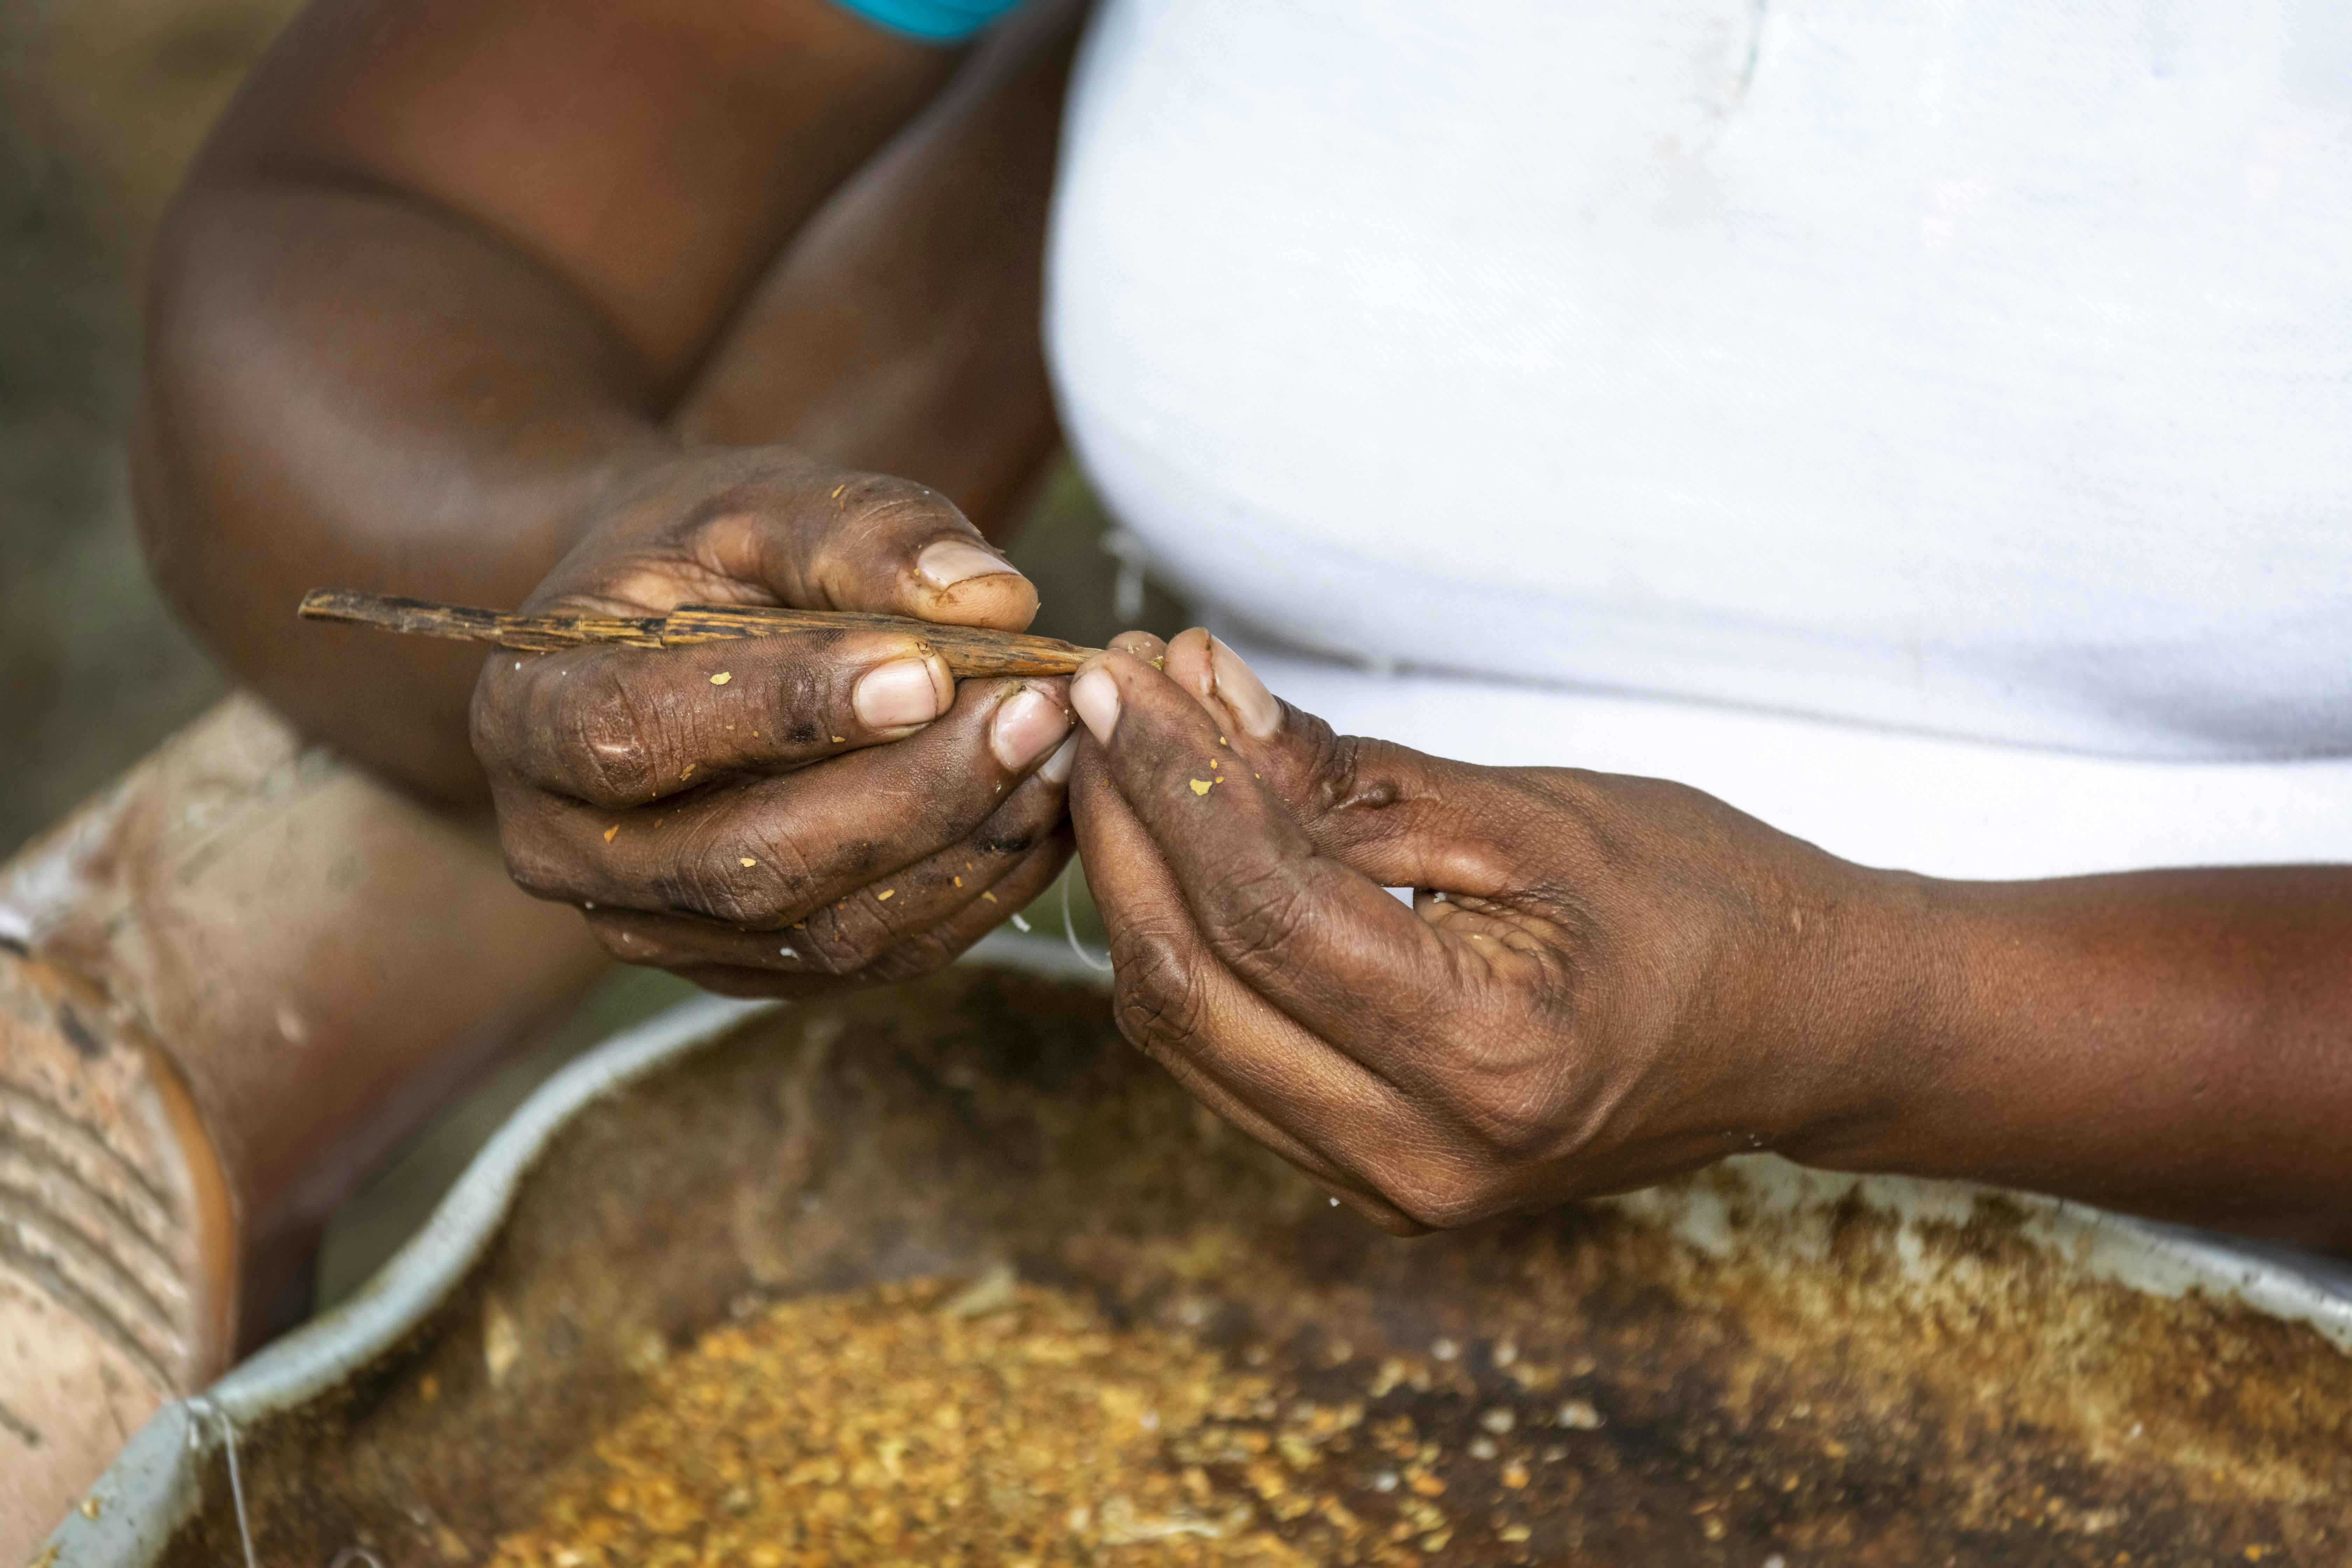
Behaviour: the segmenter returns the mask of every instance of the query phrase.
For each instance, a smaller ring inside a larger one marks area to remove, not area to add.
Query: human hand
[[[839,979],[891,980],[940,966],[1050,884],[1070,849],[1061,823],[1071,750],[1065,681],[1051,679],[955,680],[913,635],[832,631],[759,637],[661,651],[605,647],[541,655],[498,653],[488,658],[472,703],[472,742],[489,776],[509,870],[535,896],[581,904],[605,949],[625,961],[672,969],[710,989],[743,994],[803,994]],[[694,602],[860,610],[1017,631],[1035,614],[1036,593],[940,495],[903,480],[830,468],[773,448],[689,453],[635,475],[602,521],[551,574],[524,608],[644,616]]]
[[[1845,864],[1692,789],[1658,780],[1558,769],[1492,769],[1438,759],[1383,742],[1344,736],[1274,698],[1231,649],[1193,630],[1160,651],[1156,639],[1132,633],[1073,677],[1071,699],[1092,738],[1080,745],[1072,803],[1088,881],[1110,934],[1119,1026],[1205,1103],[1386,1228],[1405,1234],[1640,1186],[1751,1148],[1802,1152],[1880,1111],[1885,1041],[1904,1037],[1920,1001],[1907,879]],[[1385,889],[1416,888],[1411,909]]]

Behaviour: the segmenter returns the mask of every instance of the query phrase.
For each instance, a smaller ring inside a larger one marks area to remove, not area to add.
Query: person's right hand
[[[953,679],[913,636],[847,631],[776,636],[660,650],[604,647],[540,655],[499,651],[488,659],[472,703],[472,741],[490,779],[510,872],[533,895],[580,904],[608,952],[730,994],[802,994],[840,979],[892,980],[940,966],[1049,885],[1070,852],[1063,815],[1071,753],[1066,683],[1057,679]],[[694,451],[649,466],[621,485],[604,517],[545,580],[524,608],[646,616],[698,602],[859,610],[1018,631],[1035,615],[1036,592],[940,495],[908,481],[830,467],[776,449]]]

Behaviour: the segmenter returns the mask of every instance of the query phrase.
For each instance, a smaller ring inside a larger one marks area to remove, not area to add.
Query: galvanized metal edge
[[[424,1228],[353,1298],[236,1367],[198,1399],[167,1404],[135,1436],[91,1491],[96,1517],[77,1510],[47,1540],[52,1568],[149,1568],[201,1501],[200,1477],[237,1426],[312,1397],[392,1346],[458,1283],[491,1242],[533,1163],[554,1134],[586,1105],[720,1037],[740,1020],[779,1005],[707,998],[685,1005],[595,1047],[544,1083],[485,1146]],[[1850,1197],[1901,1220],[1906,1237],[1926,1223],[1966,1223],[1979,1198],[1998,1197],[2025,1213],[2022,1235],[2094,1277],[2162,1297],[2200,1289],[2278,1319],[2305,1323],[2352,1353],[2352,1272],[2318,1259],[2261,1255],[2231,1243],[2058,1200],[1957,1184],[1819,1172],[1760,1154],[1724,1162],[1731,1183],[1654,1189],[1610,1200],[1704,1252],[1723,1255],[1738,1244],[1733,1205],[1765,1215],[1823,1214]],[[965,959],[1103,986],[1107,978],[1060,942],[998,931],[976,946]]]
[[[459,1282],[490,1243],[526,1175],[553,1135],[586,1105],[719,1038],[741,1019],[779,1005],[710,997],[687,1003],[596,1047],[550,1078],[489,1140],[421,1230],[354,1297],[269,1346],[215,1383],[200,1399],[168,1404],[145,1425],[89,1494],[97,1506],[71,1511],[45,1544],[55,1568],[145,1568],[199,1504],[204,1468],[239,1426],[323,1392],[394,1343]]]
[[[1646,1189],[1609,1201],[1667,1230],[1698,1251],[1723,1258],[1740,1243],[1734,1210],[1759,1217],[1827,1215],[1851,1199],[1899,1222],[1898,1257],[1926,1268],[1923,1226],[1968,1224],[1983,1200],[1999,1201],[2023,1215],[2020,1235],[2089,1277],[2168,1299],[2197,1289],[2276,1319],[2305,1324],[2352,1354],[2352,1270],[2330,1260],[2260,1248],[2196,1231],[2120,1215],[2066,1200],[1962,1183],[1890,1176],[1859,1176],[1801,1167],[1769,1153],[1729,1158],[1717,1168],[1728,1180]],[[1827,1248],[1832,1237],[1827,1225],[1795,1227],[1781,1237],[1793,1255]]]

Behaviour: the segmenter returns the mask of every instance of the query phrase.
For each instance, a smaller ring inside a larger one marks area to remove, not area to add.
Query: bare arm
[[[772,445],[922,481],[993,522],[1055,439],[1036,346],[1036,270],[1071,16],[1043,16],[971,59],[886,37],[822,0],[635,0],[590,6],[540,0],[482,7],[457,0],[329,0],[300,21],[234,108],[181,199],[158,255],[138,469],[143,525],[166,586],[244,677],[305,725],[394,777],[446,797],[480,794],[465,715],[480,660],[464,651],[334,634],[293,624],[287,609],[306,588],[340,582],[476,604],[517,605],[591,528],[616,487],[692,442]]]
[[[1853,866],[1674,783],[1568,770],[1480,768],[1332,731],[1273,698],[1229,648],[1191,631],[1165,648],[1137,634],[1076,676],[1072,697],[1094,740],[1081,747],[1074,798],[1088,877],[1112,934],[1121,1026],[1213,1106],[1392,1229],[1454,1224],[1641,1185],[1754,1149],[1838,1169],[1969,1178],[2352,1254],[2352,867],[2182,869],[2012,884],[1942,881]],[[1420,888],[1410,910],[1382,889]]]
[[[1885,1105],[1874,1125],[1828,1129],[1800,1155],[1818,1163],[1990,1181],[2175,1220],[2219,1226],[2310,1249],[2352,1254],[2352,868],[2284,867],[2163,870],[2017,883],[1919,882],[1909,910],[1927,1007],[1916,1037],[1893,1043],[1876,1066]]]
[[[463,603],[658,612],[692,600],[851,608],[1015,628],[1035,613],[1035,591],[984,542],[1057,440],[1038,343],[1039,269],[1063,85],[1082,8],[1037,6],[961,57],[891,38],[823,0],[326,0],[300,22],[230,113],[173,217],[157,263],[138,475],[146,533],[165,585],[246,679],[306,729],[410,787],[453,801],[493,794],[509,865],[528,890],[583,907],[609,951],[730,990],[798,992],[844,975],[878,979],[941,963],[1048,882],[1067,853],[1060,771],[1045,766],[1069,726],[1059,683],[949,680],[911,638],[766,638],[708,669],[688,658],[614,649],[511,659],[299,625],[289,609],[307,588],[342,584]]]

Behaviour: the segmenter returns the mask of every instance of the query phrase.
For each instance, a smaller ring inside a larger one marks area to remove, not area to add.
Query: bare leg
[[[236,698],[212,712],[0,871],[0,1562],[20,1561],[162,1400],[193,1392],[305,1309],[318,1230],[348,1187],[473,1072],[578,994],[605,963],[574,911],[533,901],[515,889],[487,834],[434,814],[296,735],[252,699]]]

